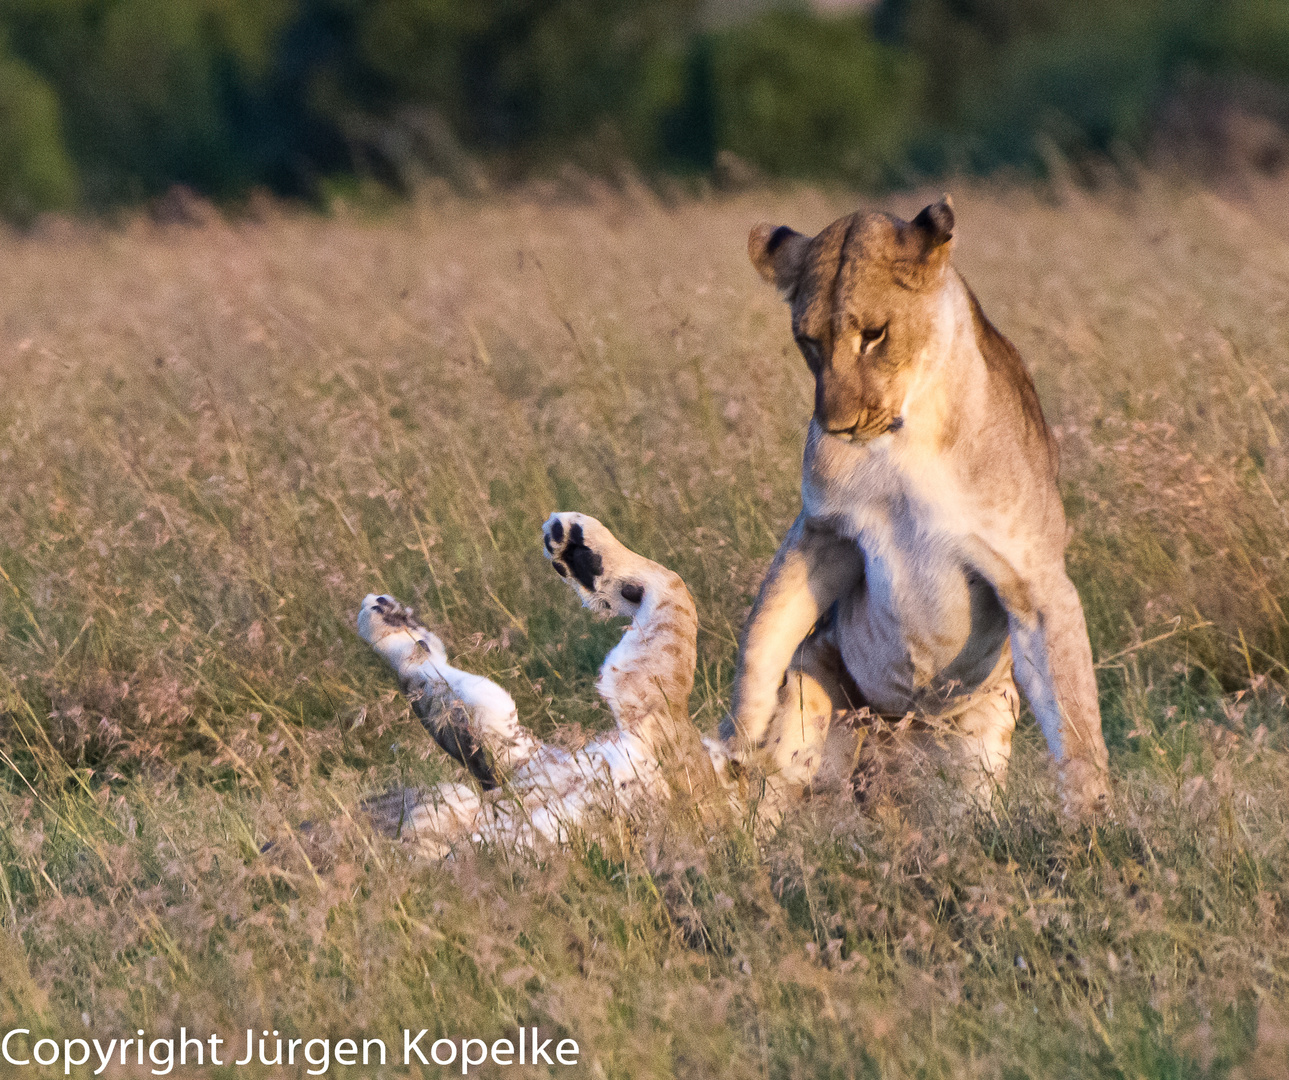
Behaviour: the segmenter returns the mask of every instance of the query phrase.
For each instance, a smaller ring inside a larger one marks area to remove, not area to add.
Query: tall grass
[[[1062,450],[1072,571],[1088,612],[1120,807],[1116,823],[1073,834],[1060,823],[1042,741],[1024,721],[1011,788],[995,819],[961,816],[939,777],[914,767],[864,804],[810,802],[759,848],[741,833],[704,847],[667,819],[538,854],[486,849],[441,866],[415,863],[355,816],[364,793],[453,775],[351,623],[362,594],[382,589],[416,605],[460,665],[500,680],[542,734],[571,742],[610,723],[591,682],[617,631],[582,614],[540,556],[539,525],[552,509],[582,509],[685,577],[702,619],[693,717],[711,730],[727,705],[738,630],[764,567],[793,514],[811,388],[778,299],[759,283],[743,255],[748,226],[765,217],[813,230],[854,205],[844,193],[768,191],[665,205],[644,193],[423,203],[382,216],[289,214],[191,229],[81,226],[0,240],[0,1020],[64,1037],[273,1029],[305,1036],[364,1032],[401,1049],[401,1027],[498,1039],[523,1022],[574,1036],[596,1076],[1279,1076],[1289,1069],[1285,716],[1289,527],[1289,232],[1275,224],[1289,190],[1269,184],[1227,201],[1143,176],[1138,188],[1093,198],[978,187],[958,191],[958,266],[1029,362]]]

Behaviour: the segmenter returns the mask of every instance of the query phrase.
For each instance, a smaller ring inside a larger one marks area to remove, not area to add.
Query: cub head
[[[758,225],[749,236],[750,260],[765,279],[778,287],[790,304],[794,338],[816,380],[814,419],[826,433],[851,441],[865,441],[903,426],[900,410],[917,361],[936,327],[937,301],[948,270],[954,217],[949,198],[925,208],[910,223],[884,213],[856,213],[839,219],[812,238],[784,226]]]

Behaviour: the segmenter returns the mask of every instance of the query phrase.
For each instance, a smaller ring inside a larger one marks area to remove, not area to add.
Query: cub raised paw
[[[442,641],[416,619],[413,610],[388,595],[369,594],[364,598],[357,621],[359,635],[398,670],[400,665],[412,660],[429,660],[440,665],[447,665],[447,656]]]
[[[412,610],[390,596],[371,594],[365,598],[357,620],[359,633],[395,670],[412,707],[426,729],[447,753],[465,765],[486,790],[499,786],[503,775],[536,749],[537,742],[519,726],[514,701],[506,691],[487,678],[450,666],[442,641],[417,621]]]
[[[554,568],[577,592],[585,608],[604,614],[634,616],[644,601],[650,569],[661,569],[627,549],[597,519],[575,512],[553,513],[543,527],[544,547]]]

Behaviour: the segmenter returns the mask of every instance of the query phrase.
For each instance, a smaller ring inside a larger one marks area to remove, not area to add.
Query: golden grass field
[[[853,195],[801,189],[661,201],[642,190],[558,200],[533,194],[318,216],[280,208],[245,223],[65,225],[0,240],[0,1023],[62,1038],[271,1029],[308,1036],[372,1035],[400,1049],[402,1027],[495,1040],[527,1024],[579,1040],[583,1073],[600,1077],[1275,1077],[1289,1075],[1289,780],[1285,688],[1289,683],[1289,184],[1268,182],[1222,197],[1148,176],[1099,195],[958,184],[957,265],[1029,363],[1062,451],[1071,572],[1087,609],[1119,806],[1115,823],[1075,832],[1058,817],[1052,773],[1031,719],[1022,721],[1011,786],[994,819],[957,813],[941,779],[921,774],[863,803],[816,799],[759,845],[744,831],[707,845],[664,817],[539,854],[485,849],[433,866],[370,831],[356,804],[390,784],[455,775],[352,625],[360,598],[375,589],[413,603],[457,663],[501,681],[538,732],[570,742],[610,722],[591,682],[617,630],[584,614],[541,556],[540,523],[555,508],[593,513],[629,545],[683,574],[701,616],[694,721],[712,731],[726,708],[740,625],[768,559],[793,516],[812,384],[790,338],[786,309],[746,262],[746,231],[761,218],[814,230],[856,205]],[[176,1075],[298,1075],[248,1067]],[[889,203],[906,216],[928,200],[907,194]]]

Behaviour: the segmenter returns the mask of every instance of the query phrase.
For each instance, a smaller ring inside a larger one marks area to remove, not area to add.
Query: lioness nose
[[[830,433],[835,434],[851,430],[862,417],[862,410],[855,399],[857,395],[848,387],[841,384],[839,380],[827,380],[819,379],[816,390],[815,413],[821,426]]]

